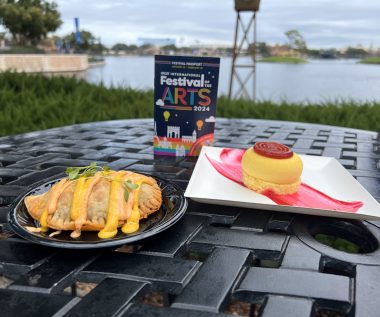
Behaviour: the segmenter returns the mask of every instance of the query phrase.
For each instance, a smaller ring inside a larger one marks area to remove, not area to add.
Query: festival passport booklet
[[[198,156],[202,146],[212,144],[214,136],[217,95],[220,62],[220,58],[207,57],[172,56],[156,55],[155,59],[154,100],[154,154],[158,155],[181,156]]]

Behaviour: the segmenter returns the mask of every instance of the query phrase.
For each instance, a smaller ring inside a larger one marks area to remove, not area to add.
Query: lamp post
[[[256,14],[259,9],[260,0],[235,0],[235,10],[237,13],[232,60],[230,80],[229,90],[228,99],[243,97],[247,99],[254,100],[256,99]],[[238,62],[238,57],[244,54],[244,44],[247,44],[247,49],[251,48],[250,54],[252,59],[250,63],[240,64]],[[243,79],[239,69],[244,69],[242,68],[250,70],[247,76]],[[244,24],[242,17],[243,13],[247,13],[249,16],[248,24]],[[233,85],[235,78],[238,85],[237,91],[233,94]],[[252,79],[252,95],[249,91],[246,86]],[[250,44],[250,34],[254,35]],[[240,32],[243,34],[240,40]]]

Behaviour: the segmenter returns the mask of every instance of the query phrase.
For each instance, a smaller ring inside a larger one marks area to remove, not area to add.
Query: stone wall
[[[0,54],[0,72],[9,70],[12,71],[32,73],[45,72],[49,73],[60,72],[77,72],[86,70],[88,67],[88,55],[70,55],[36,54]]]

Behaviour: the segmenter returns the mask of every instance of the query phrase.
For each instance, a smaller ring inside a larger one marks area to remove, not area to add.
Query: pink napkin
[[[275,193],[271,190],[267,190],[261,193],[276,203],[280,205],[295,206],[300,207],[313,208],[355,213],[359,208],[363,206],[363,203],[359,201],[343,201],[335,199],[319,191],[304,183],[301,183],[299,189],[296,193],[287,195],[280,195]],[[206,155],[207,158],[212,165],[220,174],[233,181],[243,186],[243,177],[241,165],[241,160],[245,150],[237,149],[223,149],[220,155],[220,161],[215,160]]]

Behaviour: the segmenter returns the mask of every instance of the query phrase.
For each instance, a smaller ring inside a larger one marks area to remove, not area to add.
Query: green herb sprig
[[[101,171],[107,172],[111,169],[107,166],[103,166],[103,167],[97,165],[96,162],[92,162],[90,165],[82,167],[68,167],[66,170],[66,176],[67,174],[69,180],[75,180],[79,178],[80,177],[90,177],[94,176],[96,172]],[[138,184],[134,183],[130,180],[126,180],[128,181],[123,182],[124,193],[124,197],[125,201],[128,201],[129,197],[129,192],[138,188],[139,186]],[[110,179],[106,176],[103,176],[108,179]]]
[[[128,180],[122,184],[125,190],[124,193],[124,197],[125,201],[128,201],[129,197],[129,192],[130,190],[134,190],[138,188],[139,186],[138,184],[134,183],[130,180]]]
[[[67,174],[69,180],[75,180],[79,178],[80,177],[89,177],[94,176],[96,172],[100,171],[104,171],[106,172],[110,170],[111,169],[107,166],[98,166],[96,162],[92,162],[90,165],[82,167],[68,167],[66,170],[66,176]]]

